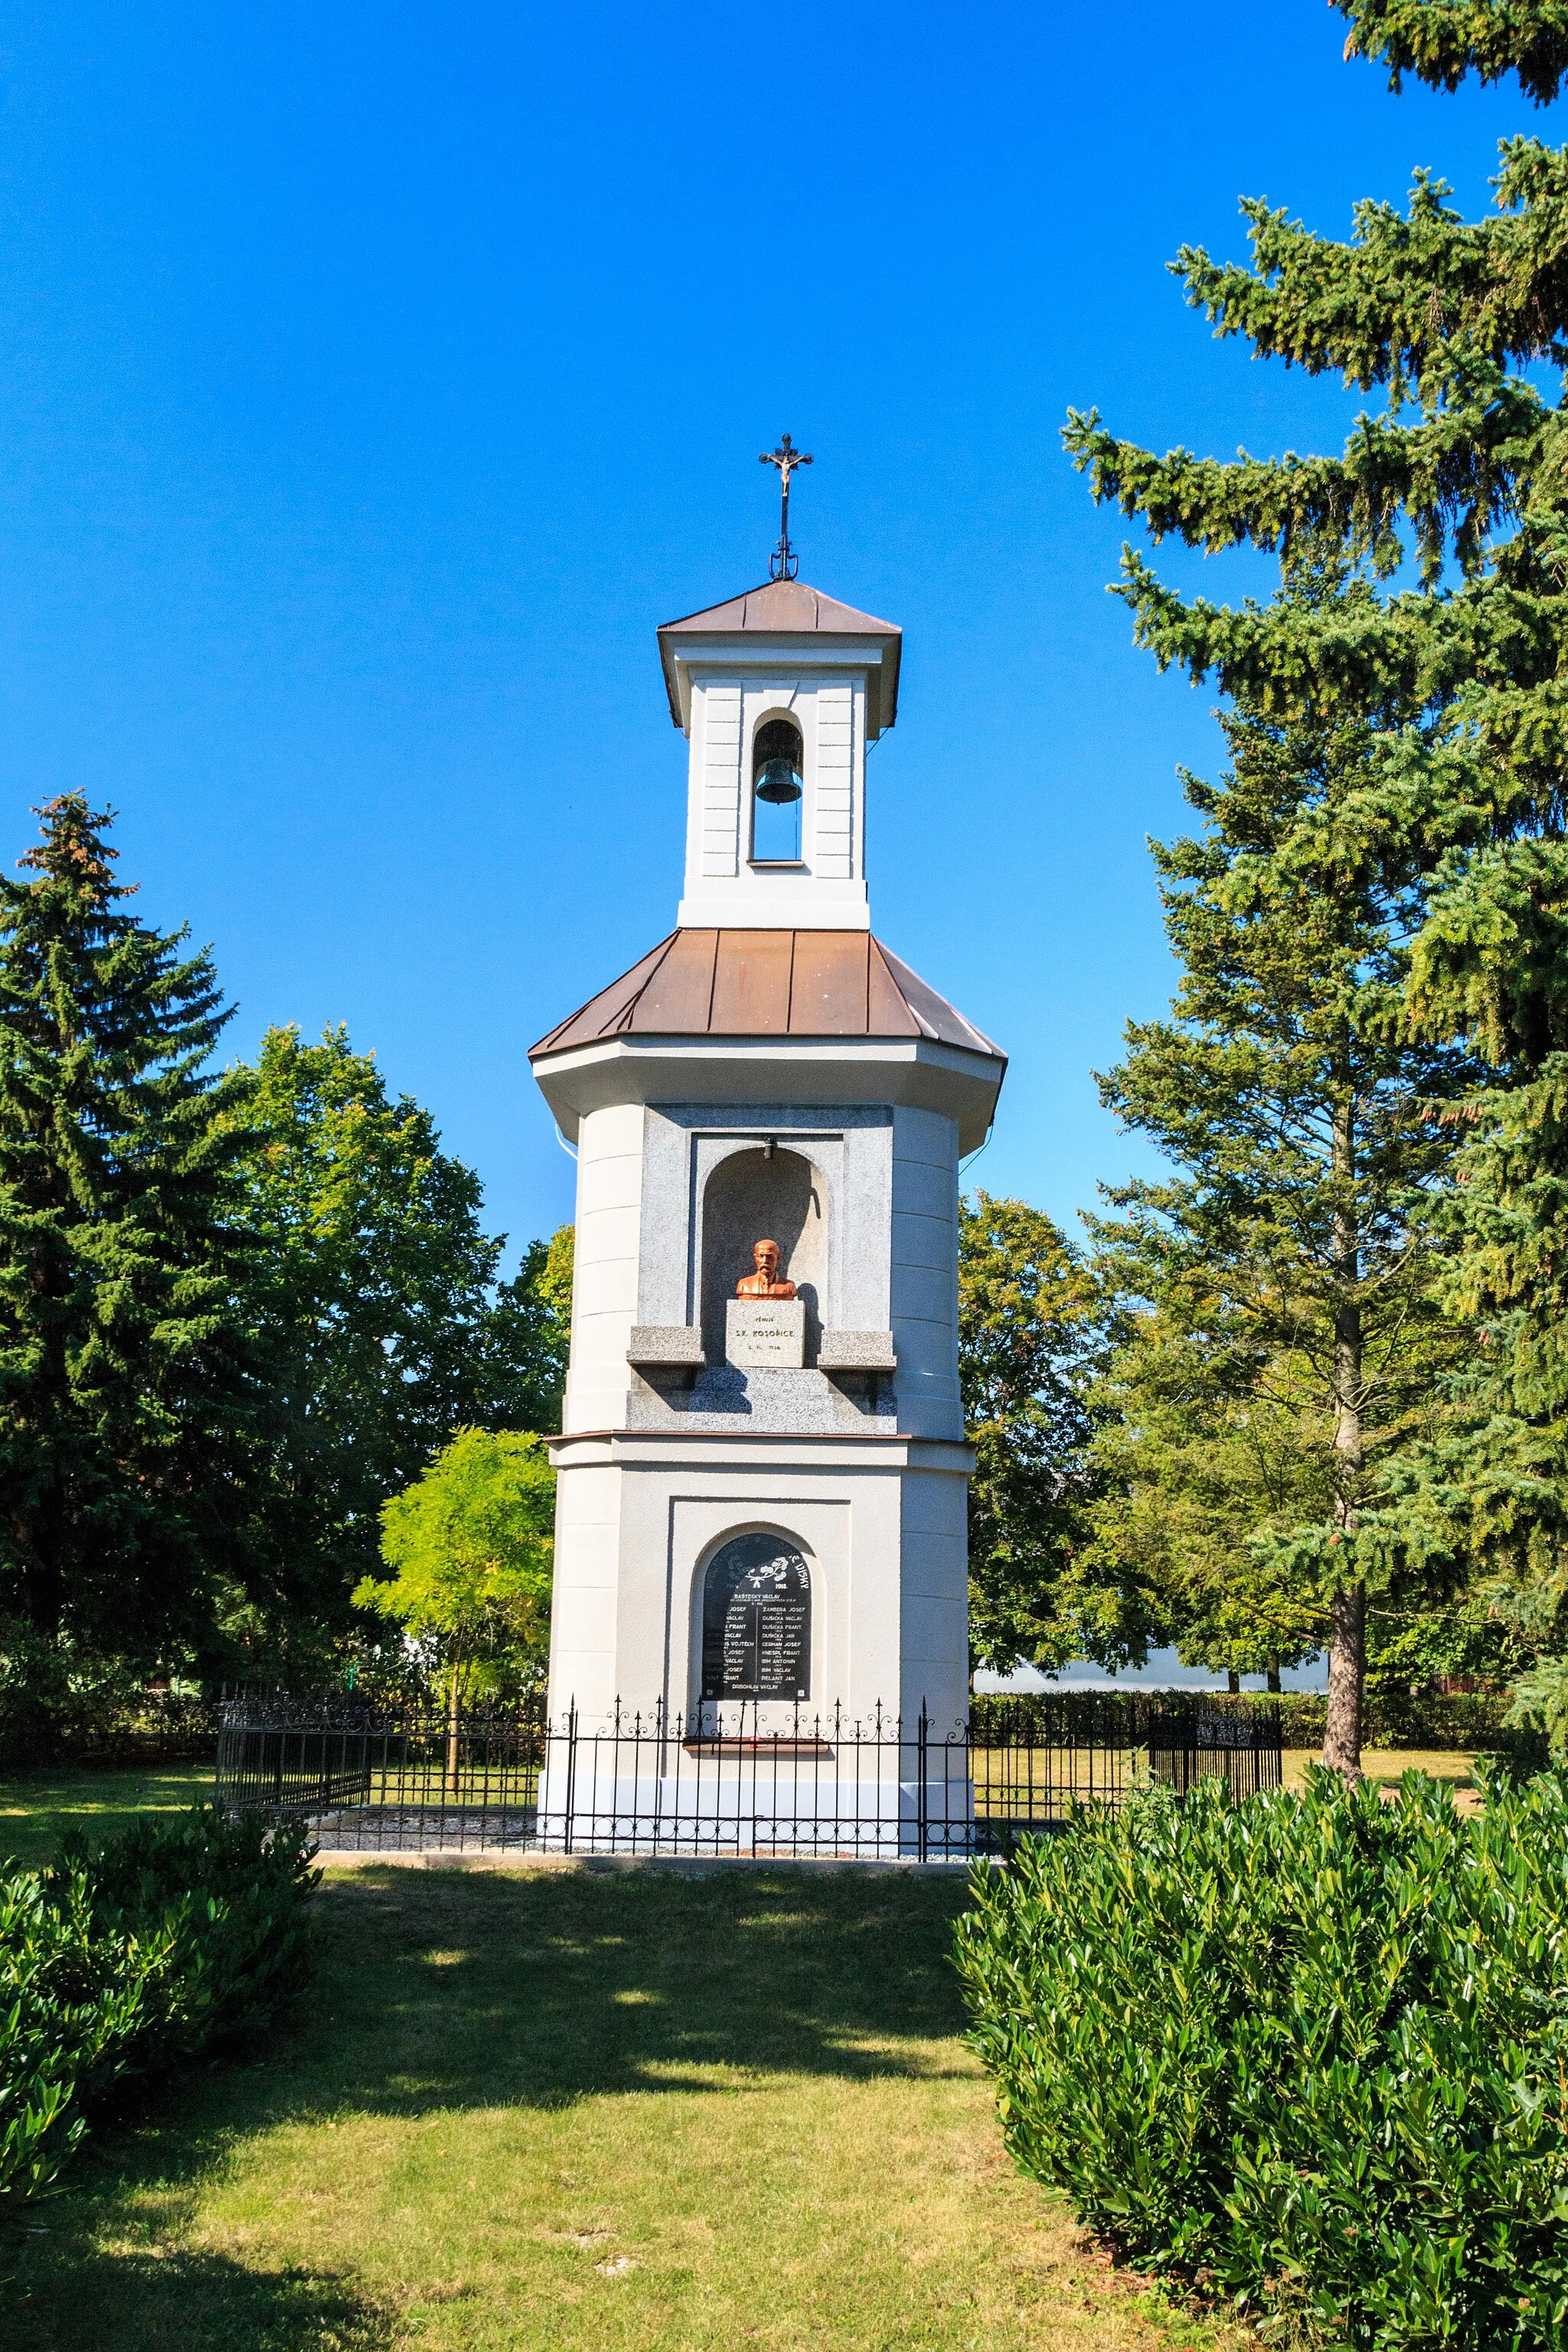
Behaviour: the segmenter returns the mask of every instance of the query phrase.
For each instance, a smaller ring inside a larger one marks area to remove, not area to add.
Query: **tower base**
[[[743,1711],[751,1738],[775,1743],[793,1738],[803,1721],[847,1727],[897,1724],[907,1741],[921,1720],[938,1743],[960,1733],[967,1714],[966,1494],[974,1454],[965,1443],[889,1434],[699,1433],[624,1430],[563,1435],[551,1447],[559,1476],[549,1706],[554,1723],[574,1719],[584,1737],[612,1738],[632,1722],[701,1744]],[[805,1620],[796,1607],[787,1658],[764,1626],[748,1651],[722,1645],[708,1575],[724,1547],[747,1534],[771,1537],[804,1564]],[[877,1818],[899,1819],[898,1807],[879,1798]]]

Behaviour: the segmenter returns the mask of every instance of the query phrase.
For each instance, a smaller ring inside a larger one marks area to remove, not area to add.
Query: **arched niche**
[[[701,1321],[704,1350],[710,1364],[725,1359],[727,1301],[735,1297],[737,1281],[754,1271],[753,1249],[758,1239],[772,1238],[780,1246],[782,1276],[793,1282],[805,1307],[805,1355],[808,1365],[816,1360],[826,1297],[827,1268],[827,1194],[821,1174],[805,1156],[779,1146],[772,1152],[762,1147],[737,1151],[721,1161],[708,1177],[702,1208]]]
[[[716,1548],[701,1574],[701,1701],[716,1706],[804,1701],[811,1696],[813,1579],[803,1549],[793,1539],[770,1530],[753,1530],[728,1538]]]

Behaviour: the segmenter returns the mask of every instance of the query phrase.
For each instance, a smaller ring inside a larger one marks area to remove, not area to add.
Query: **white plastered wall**
[[[565,1431],[623,1426],[628,1380],[626,1352],[637,1315],[644,1117],[641,1104],[623,1104],[594,1111],[582,1120],[578,1146],[577,1197],[570,1365],[563,1423]]]
[[[891,1308],[901,1427],[930,1436],[963,1437],[963,1414],[958,1376],[957,1289],[958,1129],[954,1121],[936,1112],[900,1105],[893,1111]]]
[[[829,1716],[837,1705],[852,1717],[901,1709],[911,1725],[924,1700],[934,1726],[962,1713],[966,1685],[963,1543],[965,1479],[959,1463],[914,1469],[905,1461],[841,1449],[811,1461],[808,1445],[780,1451],[689,1444],[683,1463],[634,1455],[620,1463],[584,1460],[564,1467],[559,1484],[556,1594],[552,1632],[551,1704],[557,1714],[574,1702],[585,1728],[607,1719],[615,1705],[647,1714],[658,1703],[680,1718],[700,1699],[700,1575],[715,1547],[729,1536],[764,1527],[798,1541],[812,1570],[813,1649],[811,1712]],[[763,1708],[763,1727],[787,1728],[791,1707]]]
[[[608,1712],[616,1698],[618,1666],[616,1639],[617,1600],[620,1585],[621,1471],[607,1462],[580,1464],[557,1477],[554,1559],[552,1597],[549,1701],[552,1716],[561,1718],[574,1703],[601,1717]]]
[[[679,919],[683,925],[866,927],[868,922],[864,852],[866,671],[839,668],[815,671],[797,663],[781,669],[736,668],[695,671],[692,682],[686,882]],[[756,730],[769,715],[788,713],[801,728],[805,762],[801,871],[756,870],[749,864],[752,744]]]
[[[947,1738],[968,1715],[967,1478],[949,1473],[910,1470],[903,1475],[901,1526],[900,1707],[906,1722],[913,1723],[923,1705],[934,1740]]]

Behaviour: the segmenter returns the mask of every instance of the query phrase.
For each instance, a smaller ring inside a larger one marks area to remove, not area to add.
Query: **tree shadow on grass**
[[[103,2344],[135,2352],[369,2352],[389,2340],[382,2319],[332,2280],[269,2273],[178,2247],[178,2214],[192,2186],[248,2136],[291,2124],[518,2106],[557,2110],[596,2094],[720,2094],[767,2076],[931,2079],[970,2070],[952,2044],[965,2021],[950,1953],[953,1921],[967,1901],[963,1877],[788,1874],[484,1874],[372,1867],[327,1882],[321,1897],[322,1968],[299,2011],[252,2056],[177,2074],[144,2098],[139,2116],[95,2129],[62,2194],[41,2210],[48,2232],[24,2239],[19,2266],[1,2257],[0,2346],[55,2352]],[[168,2252],[108,2251],[149,2234]],[[23,2329],[7,2336],[5,2305]]]
[[[670,1874],[490,1875],[378,1870],[333,1884],[325,1900],[336,1952],[323,1982],[340,2025],[332,2074],[354,2105],[405,2115],[431,2106],[509,2104],[557,2106],[594,2094],[714,2089],[713,2071],[827,2074],[851,2080],[952,2072],[952,2041],[966,2022],[950,1953],[952,1922],[965,1902],[963,1880],[735,1874],[684,1879]]]
[[[214,2253],[173,2248],[108,2252],[95,2245],[82,2230],[61,2230],[59,2247],[47,2252],[26,2240],[21,2250],[0,2240],[0,2346],[11,2352],[83,2352],[113,2347],[113,2352],[382,2352],[395,2340],[390,2317],[363,2303],[344,2283],[295,2270],[267,2272]]]

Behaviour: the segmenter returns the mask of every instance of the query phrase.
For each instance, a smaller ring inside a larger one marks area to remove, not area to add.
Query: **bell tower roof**
[[[663,625],[657,632],[673,724],[689,732],[692,713],[689,666],[697,650],[688,640],[703,640],[710,659],[725,652],[756,656],[769,637],[820,659],[828,653],[828,641],[840,641],[835,650],[840,655],[861,649],[868,664],[867,734],[873,740],[896,720],[901,645],[900,627],[847,605],[799,579],[777,577],[716,605]]]
[[[961,1150],[976,1150],[989,1130],[1006,1062],[1001,1048],[866,930],[763,928],[679,929],[538,1042],[529,1052],[535,1076],[566,1137],[575,1140],[583,1116],[608,1103],[902,1103],[936,1110],[956,1121]]]

